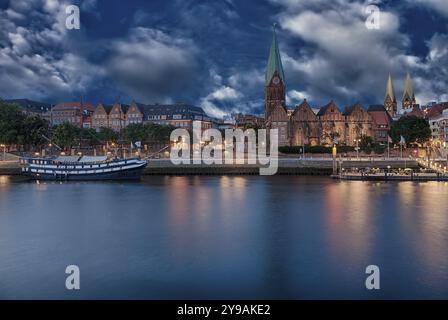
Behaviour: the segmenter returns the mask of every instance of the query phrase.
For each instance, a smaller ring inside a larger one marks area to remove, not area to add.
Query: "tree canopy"
[[[0,143],[9,145],[10,144],[21,144],[24,140],[24,125],[25,115],[21,111],[19,107],[13,104],[7,103],[0,100]]]
[[[38,147],[44,144],[46,142],[42,135],[48,135],[49,131],[49,122],[35,115],[26,116],[17,105],[5,102],[0,99],[0,143],[8,145],[14,145],[12,144],[27,146]]]
[[[391,137],[394,142],[397,143],[400,141],[400,136],[404,137],[407,143],[423,143],[428,141],[431,137],[431,132],[429,124],[426,120],[415,116],[403,116],[392,124],[391,129]]]
[[[55,127],[53,133],[53,138],[54,142],[62,148],[66,149],[66,150],[71,148],[74,145],[79,134],[79,128],[76,127],[69,123],[64,123]]]

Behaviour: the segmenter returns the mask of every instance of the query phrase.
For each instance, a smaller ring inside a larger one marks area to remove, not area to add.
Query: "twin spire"
[[[405,85],[403,97],[403,100],[407,99],[411,100],[415,100],[415,96],[414,96],[412,80],[409,73],[408,72],[405,81]]]
[[[389,72],[389,75],[387,83],[386,91],[386,95],[385,99],[387,99],[389,97],[391,101],[395,102],[396,100],[394,92],[393,82],[392,81],[391,75]]]
[[[407,100],[415,103],[415,99],[414,90],[412,83],[411,74],[410,76],[409,71],[406,75],[406,78],[404,84],[404,89],[402,102]],[[386,98],[384,99],[390,98],[390,101],[396,102],[394,87],[390,73],[389,74],[389,78],[387,79],[386,94]]]
[[[266,73],[265,81],[266,85],[268,85],[272,78],[276,71],[278,75],[285,84],[285,78],[282,64],[281,59],[280,52],[276,35],[276,23],[274,23],[273,28],[273,37],[271,46],[270,51]]]

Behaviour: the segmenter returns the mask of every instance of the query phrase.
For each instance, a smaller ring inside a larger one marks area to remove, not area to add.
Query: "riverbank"
[[[405,168],[418,169],[419,165],[416,160],[404,159],[383,159],[375,158],[345,159],[347,158],[339,159],[335,162],[330,158],[312,158],[302,159],[286,157],[279,159],[277,175],[320,175],[329,176],[333,174],[333,167],[335,166],[339,169],[352,169],[356,168],[361,169],[367,168],[392,169]],[[234,164],[230,165],[222,164],[224,165],[173,165],[169,159],[152,159],[145,170],[144,175],[258,175],[260,172],[260,165],[251,165],[247,164],[239,165]],[[21,168],[17,161],[7,161],[5,162],[0,162],[0,175],[21,175]]]
[[[410,174],[392,174],[385,172],[378,174],[370,174],[354,173],[338,175],[332,175],[332,178],[337,179],[344,180],[367,181],[422,181],[426,182],[431,181],[448,181],[448,176],[438,173],[415,173],[411,172]]]

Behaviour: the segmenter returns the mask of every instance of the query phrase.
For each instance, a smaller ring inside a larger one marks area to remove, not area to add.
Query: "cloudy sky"
[[[201,106],[210,114],[219,117],[234,112],[262,113],[263,109],[264,74],[272,35],[272,24],[276,21],[280,48],[287,81],[287,104],[291,108],[305,97],[315,106],[322,106],[333,98],[340,107],[359,102],[365,105],[383,103],[387,74],[392,73],[397,97],[401,100],[404,77],[407,71],[412,74],[418,103],[448,100],[448,0],[357,1],[353,0],[123,0],[74,0],[68,1],[46,0],[0,0],[0,98],[26,98],[53,103],[83,98],[94,103],[136,100],[143,103],[185,102]],[[65,9],[71,3],[80,7],[81,22],[79,30],[68,30],[65,26],[66,14]],[[364,25],[367,18],[366,7],[375,3],[380,9],[379,29],[369,29]]]

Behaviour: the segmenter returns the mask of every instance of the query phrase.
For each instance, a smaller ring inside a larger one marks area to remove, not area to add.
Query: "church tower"
[[[394,90],[392,79],[390,74],[387,82],[385,99],[384,102],[384,106],[387,111],[392,118],[396,116],[397,110],[397,103],[395,95]]]
[[[273,35],[268,62],[265,78],[265,117],[267,121],[271,113],[277,106],[281,106],[285,107],[285,78],[279,50],[278,45],[275,28],[276,26],[274,23],[273,30]]]
[[[408,72],[405,81],[405,85],[403,97],[402,102],[402,106],[403,110],[409,111],[413,109],[413,107],[416,103],[415,94],[414,96],[412,80],[409,73]]]

